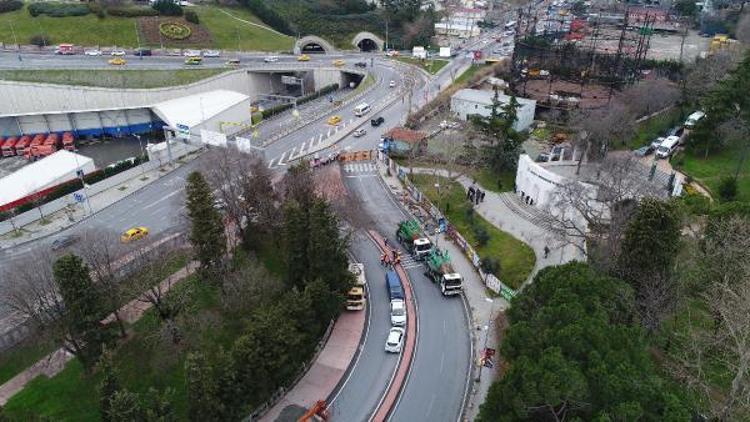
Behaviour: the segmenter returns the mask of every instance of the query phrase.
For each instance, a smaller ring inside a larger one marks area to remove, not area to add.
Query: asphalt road
[[[410,275],[418,305],[419,328],[415,358],[400,400],[392,415],[392,420],[458,420],[462,409],[469,375],[471,355],[466,311],[460,298],[444,298],[436,287],[424,276],[420,264],[404,261]],[[335,420],[366,420],[382,395],[399,358],[384,351],[384,343],[389,328],[388,303],[378,256],[366,240],[356,238],[352,246],[353,252],[365,263],[370,292],[370,324],[360,357],[347,382],[342,386],[333,404]],[[105,228],[119,234],[127,228],[137,225],[149,226],[152,238],[185,229],[185,220],[183,216],[184,183],[187,173],[201,164],[200,158],[183,166],[113,206],[101,210],[84,223],[42,240],[11,250],[0,251],[0,273],[10,265],[28,261],[34,248],[47,247],[59,236],[78,232],[92,226]],[[371,225],[395,244],[394,233],[398,222],[404,218],[401,210],[392,200],[371,166],[360,171],[347,172],[346,182],[359,199],[363,211],[371,216]],[[372,113],[385,117],[385,123],[377,128],[367,127],[368,134],[362,138],[345,137],[335,149],[375,149],[382,133],[405,120],[407,101],[398,101],[381,113]],[[287,166],[279,165],[279,158],[295,149],[301,151],[301,144],[325,128],[325,121],[332,113],[327,113],[310,125],[278,141],[267,148],[265,154],[275,171],[284,172]],[[0,57],[0,67],[70,67],[74,62],[89,68],[107,60],[101,57],[83,57],[47,56],[24,57],[24,62],[18,62],[14,54],[2,53]],[[452,74],[457,76],[472,63],[465,55],[456,58],[440,76],[429,82],[422,80],[412,94],[413,108],[419,108],[449,84]],[[391,92],[388,83],[391,79],[403,84],[403,73],[394,70],[393,65],[378,57],[372,71],[377,79],[377,85],[361,102],[374,103]],[[160,68],[182,67],[183,58],[173,57],[146,57],[143,61],[131,57],[127,65]],[[338,112],[346,120],[353,118],[353,104]],[[493,48],[487,42],[493,35],[488,35],[480,43],[481,48]],[[11,280],[0,275],[0,288],[4,288]],[[313,60],[331,60],[331,56],[313,56]],[[362,55],[353,55],[346,60],[360,60]],[[8,313],[0,308],[0,318]],[[218,66],[223,64],[223,59],[216,59]],[[262,56],[254,56],[254,60],[262,60]],[[210,66],[213,59],[208,59],[206,66]],[[323,156],[333,149],[319,153]]]

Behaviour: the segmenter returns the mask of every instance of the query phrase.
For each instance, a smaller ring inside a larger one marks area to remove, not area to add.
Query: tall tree
[[[614,418],[625,420],[659,420],[678,421],[690,419],[686,407],[666,388],[666,384],[656,375],[640,329],[633,321],[633,298],[631,289],[622,281],[599,275],[584,264],[572,263],[557,267],[549,267],[539,272],[532,284],[514,299],[514,305],[507,313],[511,323],[499,353],[507,362],[509,369],[490,388],[486,401],[481,405],[478,421],[514,420],[521,421],[607,420]]]
[[[99,362],[100,370],[102,379],[99,384],[98,389],[100,400],[100,413],[104,422],[109,422],[113,419],[110,417],[112,406],[112,400],[116,392],[121,389],[120,383],[113,364],[111,351],[105,350],[102,355]]]
[[[89,267],[76,255],[69,254],[63,256],[56,261],[53,267],[54,278],[61,297],[65,305],[65,312],[62,317],[62,323],[66,329],[65,340],[86,369],[90,370],[96,362],[101,352],[101,347],[106,341],[106,332],[100,322],[107,312],[103,305],[107,302],[102,296],[98,288],[91,279]]]
[[[641,323],[650,332],[656,331],[660,326],[662,321],[674,308],[677,302],[679,290],[678,281],[674,275],[674,265],[680,243],[681,217],[676,203],[663,201],[658,199],[646,198],[640,202],[626,230],[618,259],[617,274],[629,283],[635,291]]]
[[[200,172],[193,172],[188,176],[186,190],[188,216],[191,223],[190,239],[195,252],[195,257],[200,263],[199,270],[203,276],[210,280],[215,281],[223,266],[227,247],[226,237],[221,215],[215,207],[213,194],[208,184]]]
[[[217,421],[226,420],[227,412],[226,406],[220,401],[220,380],[214,368],[202,353],[190,353],[185,362],[186,380],[187,388],[188,418],[192,421]]]

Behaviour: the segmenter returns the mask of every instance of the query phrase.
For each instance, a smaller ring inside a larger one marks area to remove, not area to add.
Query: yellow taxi
[[[134,227],[124,232],[121,236],[121,242],[126,243],[144,238],[149,234],[149,230],[145,227]]]
[[[330,125],[336,125],[340,124],[342,120],[341,116],[335,115],[328,118],[327,123]]]
[[[194,57],[189,57],[185,60],[185,64],[188,65],[198,65],[202,64],[202,58],[200,57],[192,56]]]
[[[333,63],[335,66],[340,67],[345,65],[345,61],[340,59],[336,60]]]
[[[306,54],[304,54],[297,57],[297,61],[310,61],[310,56]]]
[[[111,59],[107,62],[111,65],[118,66],[124,65],[128,62],[126,60],[120,57],[116,57]]]

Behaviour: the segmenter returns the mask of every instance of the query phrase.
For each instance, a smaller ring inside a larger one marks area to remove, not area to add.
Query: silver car
[[[400,353],[402,349],[404,337],[405,337],[405,329],[397,327],[392,327],[389,332],[386,343],[385,347],[385,351],[391,353]]]

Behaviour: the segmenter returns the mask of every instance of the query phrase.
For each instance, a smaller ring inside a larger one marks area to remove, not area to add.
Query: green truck
[[[432,247],[430,240],[423,235],[420,225],[416,220],[405,220],[401,222],[400,221],[396,235],[399,242],[418,260],[422,260],[425,256],[429,254]]]
[[[453,269],[449,255],[447,250],[441,250],[438,248],[433,248],[425,259],[425,265],[427,269],[427,274],[433,281],[439,285],[443,295],[447,296],[460,294],[462,289],[462,276]]]

